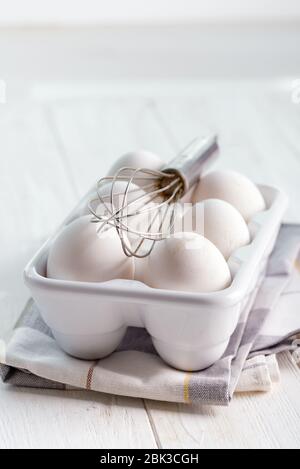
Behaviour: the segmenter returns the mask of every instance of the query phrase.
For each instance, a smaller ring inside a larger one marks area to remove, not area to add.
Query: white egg
[[[197,185],[193,194],[193,201],[194,203],[212,198],[225,200],[235,207],[239,211],[246,221],[249,221],[255,213],[265,210],[266,206],[262,195],[256,185],[246,177],[238,172],[227,170],[222,170],[209,173],[201,179]]]
[[[113,279],[133,279],[134,273],[134,262],[132,258],[128,258],[123,252],[120,240],[114,227],[104,233],[98,233],[97,229],[100,225],[91,222],[91,216],[84,216],[75,220],[64,228],[58,235],[50,248],[47,264],[47,277],[56,279],[78,281],[101,282]]]
[[[250,236],[248,227],[244,219],[238,210],[229,203],[219,199],[208,199],[194,205],[184,216],[184,228],[188,231],[195,231],[211,241],[221,252],[226,260],[237,249],[250,243]]]
[[[120,157],[113,165],[110,169],[107,174],[109,176],[115,176],[118,170],[124,167],[128,167],[136,169],[139,168],[147,168],[151,170],[160,170],[164,164],[163,160],[157,155],[149,151],[142,150],[135,151],[129,152]]]
[[[136,280],[145,283],[145,274],[147,269],[148,261],[148,257],[143,257],[145,258],[136,258],[134,259],[135,267],[134,280]]]
[[[218,249],[207,239],[196,233],[188,233],[179,233],[162,241],[157,242],[153,252],[149,256],[147,265],[143,277],[145,283],[154,288],[193,292],[211,292],[221,290],[229,286],[231,281],[231,275],[227,264],[224,258]]]

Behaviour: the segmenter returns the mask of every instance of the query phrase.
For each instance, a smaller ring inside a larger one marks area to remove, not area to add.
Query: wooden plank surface
[[[153,116],[151,103],[148,99],[124,97],[125,98],[103,98],[65,99],[46,104],[47,113],[53,134],[68,165],[70,176],[81,194],[85,193],[88,187],[98,179],[106,174],[113,162],[121,155],[132,149],[147,148],[162,155],[165,160],[171,157],[172,153],[163,129]]]
[[[282,376],[281,383],[275,386],[273,391],[269,393],[260,393],[242,394],[235,396],[229,408],[208,407],[192,405],[168,404],[152,401],[146,403],[156,428],[159,443],[162,448],[206,448],[226,448],[242,449],[251,448],[300,448],[300,407],[297,402],[300,389],[300,374],[298,366],[293,362],[289,353],[285,353],[280,356],[279,361]]]
[[[148,418],[143,403],[140,399],[133,399],[83,391],[63,391],[20,389],[0,385],[0,448],[42,448],[62,448],[85,448],[89,449],[106,448],[157,448]]]

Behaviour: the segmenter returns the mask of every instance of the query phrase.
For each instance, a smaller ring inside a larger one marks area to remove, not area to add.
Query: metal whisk
[[[142,168],[137,169],[126,167],[120,169],[114,176],[101,178],[97,184],[97,197],[90,201],[89,208],[93,216],[92,222],[99,223],[99,232],[110,226],[115,227],[120,238],[124,252],[129,257],[143,258],[150,254],[156,242],[170,236],[173,230],[176,212],[177,202],[183,197],[198,180],[201,174],[206,168],[214,160],[218,153],[218,144],[216,135],[211,135],[204,138],[196,138],[174,158],[171,162],[159,171]]]

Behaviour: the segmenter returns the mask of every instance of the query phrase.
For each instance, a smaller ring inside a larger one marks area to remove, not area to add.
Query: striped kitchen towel
[[[201,372],[186,373],[173,369],[164,363],[155,352],[149,334],[143,329],[129,328],[123,341],[116,352],[104,359],[92,362],[76,359],[64,353],[57,345],[49,329],[44,323],[34,302],[30,300],[26,306],[14,329],[4,338],[0,339],[0,375],[4,381],[13,385],[43,388],[52,388],[65,390],[77,388],[122,395],[176,402],[199,402],[203,404],[228,405],[234,392],[267,391],[279,380],[280,375],[275,354],[284,350],[290,350],[299,362],[300,326],[300,225],[283,225],[279,234],[275,248],[269,260],[267,272],[250,312],[245,310],[241,316],[238,326],[223,357],[211,367]]]

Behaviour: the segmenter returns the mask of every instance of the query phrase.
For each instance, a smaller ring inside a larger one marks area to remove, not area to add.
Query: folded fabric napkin
[[[71,389],[78,388],[122,395],[178,402],[199,402],[203,404],[228,405],[234,392],[257,391],[268,391],[273,383],[279,381],[279,371],[275,354],[286,349],[294,352],[295,358],[299,357],[296,350],[300,343],[296,335],[300,332],[300,225],[283,225],[279,234],[275,248],[269,260],[267,271],[250,312],[246,310],[241,315],[240,320],[223,357],[211,367],[203,371],[190,373],[182,372],[171,368],[162,361],[153,348],[150,336],[144,329],[129,328],[125,337],[116,352],[104,359],[92,362],[76,359],[64,353],[57,345],[49,329],[43,321],[34,302],[30,299],[9,337],[0,342],[0,375],[5,382],[15,385],[42,388]]]

